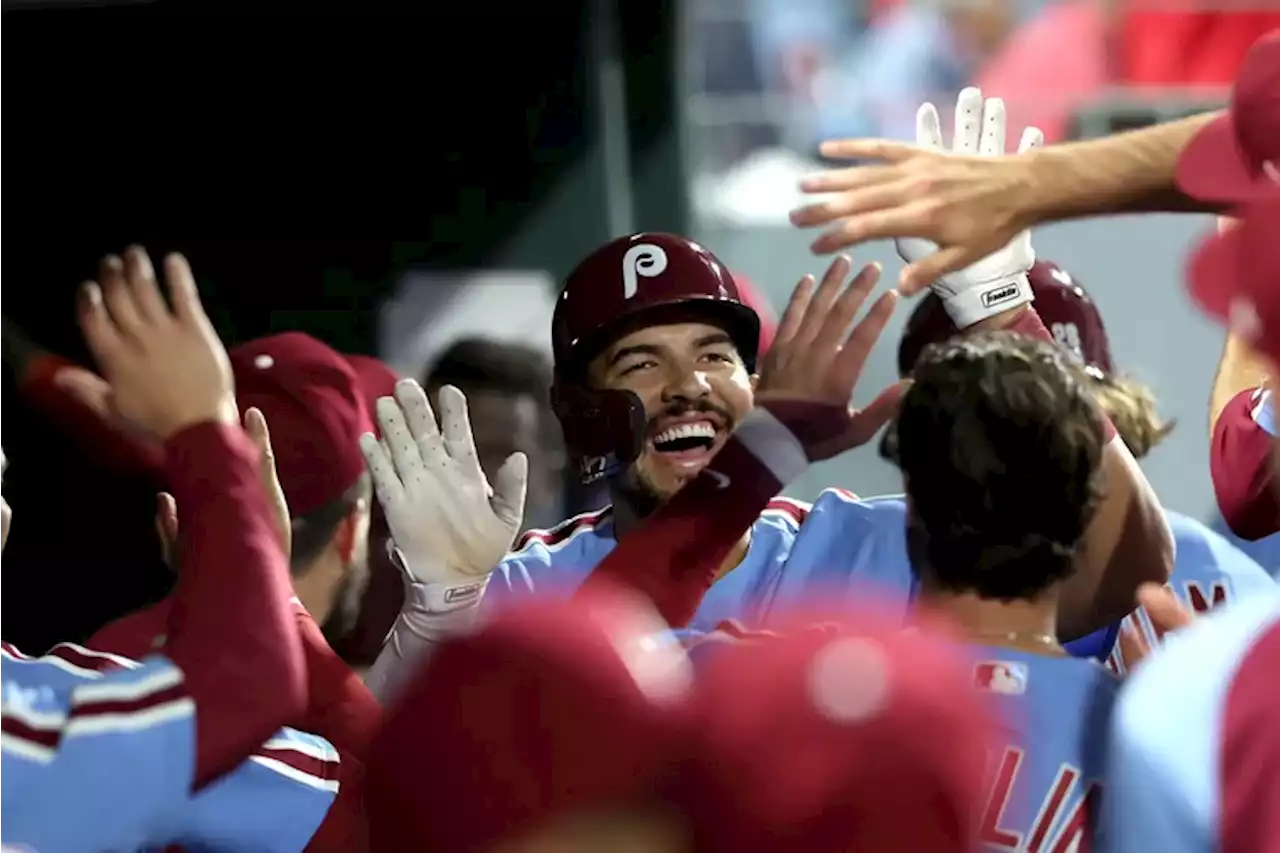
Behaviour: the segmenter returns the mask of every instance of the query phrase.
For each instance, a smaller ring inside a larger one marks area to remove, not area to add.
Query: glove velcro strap
[[[972,287],[958,293],[944,295],[942,301],[943,306],[956,328],[962,330],[988,318],[1033,301],[1034,297],[1027,275],[1021,274]]]
[[[490,575],[461,583],[443,583],[427,584],[410,582],[406,584],[406,609],[429,615],[448,613],[478,605],[488,584]]]

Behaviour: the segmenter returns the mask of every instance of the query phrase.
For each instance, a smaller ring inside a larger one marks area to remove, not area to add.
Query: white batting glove
[[[957,272],[946,275],[932,286],[957,328],[964,329],[982,320],[1034,300],[1027,273],[1036,260],[1028,231],[1024,231],[1000,250]],[[1003,101],[997,97],[984,99],[978,87],[968,87],[960,93],[957,101],[953,145],[949,150],[944,146],[938,112],[932,103],[923,103],[917,113],[917,145],[949,153],[994,157],[1006,154],[1006,113]],[[918,261],[938,250],[937,245],[930,241],[916,238],[898,238],[896,244],[899,255],[908,262]],[[1036,127],[1026,127],[1017,152],[1023,153],[1044,145],[1043,133]]]
[[[493,570],[510,548],[519,529],[524,510],[528,461],[523,453],[512,454],[501,467],[491,488],[479,463],[470,426],[465,395],[455,387],[446,386],[440,390],[441,425],[439,429],[424,390],[414,379],[399,380],[394,396],[378,399],[376,412],[383,436],[381,443],[368,433],[360,439],[379,502],[384,510],[401,567],[410,581],[408,606],[427,614],[446,613],[478,603]]]

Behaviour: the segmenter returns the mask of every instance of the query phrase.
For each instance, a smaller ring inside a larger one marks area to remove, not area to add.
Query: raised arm
[[[259,477],[257,449],[239,426],[228,359],[202,308],[189,267],[180,255],[166,258],[165,269],[172,309],[161,296],[151,263],[141,248],[132,248],[123,260],[109,256],[101,267],[101,285],[87,284],[79,316],[88,344],[112,389],[114,410],[126,421],[143,427],[165,443],[166,473],[177,502],[186,547],[184,567],[175,590],[164,653],[180,668],[197,713],[194,787],[200,787],[233,767],[305,707],[304,666],[290,603],[291,591],[286,560],[275,528],[275,516]]]

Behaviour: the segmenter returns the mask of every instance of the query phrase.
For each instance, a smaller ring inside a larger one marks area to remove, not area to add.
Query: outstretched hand
[[[813,252],[824,254],[875,239],[914,238],[934,244],[933,251],[908,261],[898,284],[905,295],[914,295],[947,275],[958,272],[1003,249],[1038,221],[1033,152],[1044,139],[1034,127],[1025,130],[1016,155],[1004,154],[1004,129],[1001,125],[998,151],[992,134],[978,130],[987,124],[964,110],[978,104],[976,116],[982,116],[982,92],[971,88],[961,93],[957,111],[957,129],[952,151],[942,146],[940,134],[918,137],[916,144],[880,139],[829,140],[820,147],[825,157],[876,162],[819,173],[802,181],[803,192],[835,196],[791,212],[792,223],[801,227],[829,226],[812,244]]]
[[[859,322],[854,321],[880,278],[879,264],[867,265],[845,286],[852,267],[851,259],[842,255],[833,260],[816,289],[813,277],[806,275],[798,284],[781,319],[774,342],[762,364],[756,395],[757,404],[769,409],[793,429],[812,461],[829,458],[866,443],[893,417],[904,387],[899,383],[883,390],[862,410],[850,406],[853,392],[870,352],[883,331],[898,301],[898,293],[892,289],[881,294]]]
[[[225,350],[203,310],[189,265],[181,255],[169,255],[164,262],[171,308],[161,294],[150,259],[141,247],[130,247],[122,258],[108,255],[100,265],[99,282],[88,282],[82,287],[78,318],[87,343],[100,369],[109,392],[108,403],[112,413],[163,441],[185,428],[202,422],[237,423],[231,368]]]

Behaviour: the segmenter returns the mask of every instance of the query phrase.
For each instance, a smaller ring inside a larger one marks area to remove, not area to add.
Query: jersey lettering
[[[1226,585],[1220,581],[1216,581],[1209,585],[1208,594],[1200,582],[1190,581],[1185,584],[1186,599],[1197,614],[1203,614],[1214,608],[1227,604],[1228,594]]]
[[[666,270],[668,263],[667,254],[661,247],[653,244],[637,244],[628,249],[624,256],[622,268],[624,299],[632,299],[637,293],[638,276],[649,278],[656,277]]]
[[[1072,322],[1056,322],[1051,325],[1051,332],[1057,344],[1071,352],[1078,360],[1083,360],[1083,353],[1081,337],[1077,325]]]
[[[996,766],[980,826],[980,841],[988,850],[1003,850],[1012,853],[1088,853],[1101,788],[1097,782],[1090,783],[1086,792],[1074,805],[1057,833],[1053,831],[1077,787],[1082,775],[1080,769],[1069,764],[1062,764],[1054,781],[1039,807],[1024,840],[1023,833],[1006,827],[1002,823],[1017,786],[1019,771],[1025,756],[1024,750],[1008,745],[1003,751]]]

